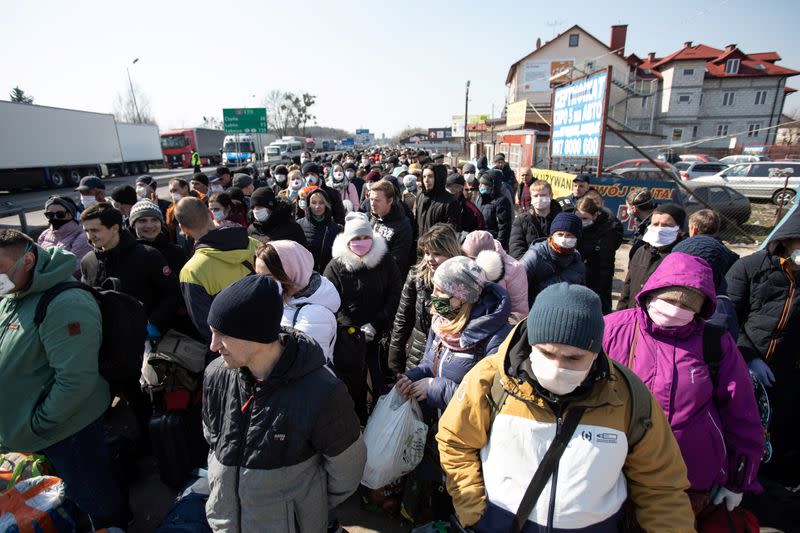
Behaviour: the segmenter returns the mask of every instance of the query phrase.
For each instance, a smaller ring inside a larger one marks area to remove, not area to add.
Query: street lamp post
[[[129,67],[126,67],[127,76],[128,76],[129,83],[131,94],[132,99],[134,104],[136,115],[138,123],[142,123],[142,120],[139,111],[131,78],[130,74]],[[139,60],[139,58],[135,58],[131,64],[136,64]]]
[[[470,82],[471,81],[467,80],[466,85],[465,105],[464,124],[464,155],[465,159],[468,158],[468,130],[467,132],[468,116],[469,94]]]

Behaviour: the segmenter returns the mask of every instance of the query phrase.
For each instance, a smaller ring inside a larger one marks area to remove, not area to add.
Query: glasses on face
[[[48,211],[43,214],[47,220],[54,220],[52,219],[62,220],[66,219],[68,214],[66,211]]]

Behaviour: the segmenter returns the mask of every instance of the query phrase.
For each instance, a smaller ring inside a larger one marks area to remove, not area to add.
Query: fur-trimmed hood
[[[365,268],[372,268],[376,267],[388,252],[388,247],[384,238],[376,232],[373,233],[373,245],[369,252],[361,258],[349,249],[347,237],[343,234],[339,234],[334,241],[332,248],[332,257],[341,261],[347,271],[353,272]]]

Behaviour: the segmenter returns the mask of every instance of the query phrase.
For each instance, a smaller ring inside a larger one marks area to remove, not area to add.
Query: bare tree
[[[293,109],[287,105],[287,98],[290,94],[280,90],[273,90],[268,93],[263,102],[264,106],[267,110],[268,126],[270,131],[281,137],[288,135],[290,128],[294,122]]]
[[[216,129],[223,129],[223,121],[215,117],[211,116],[203,116],[203,126],[207,128]]]
[[[122,93],[118,93],[114,107],[114,115],[117,120],[121,122],[133,123],[156,124],[157,123],[151,112],[148,98],[139,88],[137,84],[133,83]]]
[[[286,94],[286,102],[291,110],[293,120],[292,124],[296,132],[304,136],[306,135],[306,129],[307,123],[315,121],[317,117],[310,113],[310,108],[315,104],[316,96],[309,93],[304,93],[300,96],[290,93]]]
[[[33,104],[33,97],[25,94],[23,90],[18,87],[20,86],[16,86],[9,92],[10,101],[15,102],[27,104]]]

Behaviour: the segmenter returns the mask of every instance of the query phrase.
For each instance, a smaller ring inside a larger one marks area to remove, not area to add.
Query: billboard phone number
[[[599,153],[599,138],[595,137],[585,138],[576,137],[576,138],[557,139],[552,141],[552,156],[556,157],[577,156],[582,157],[586,154],[595,154]]]

